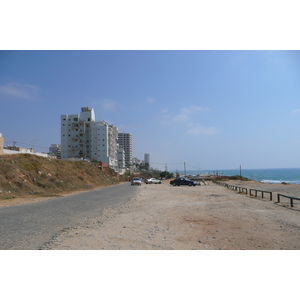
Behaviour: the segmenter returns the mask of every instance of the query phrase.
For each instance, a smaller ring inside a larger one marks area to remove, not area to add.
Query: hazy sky
[[[0,130],[7,145],[14,141],[20,146],[33,145],[36,151],[47,151],[50,144],[60,144],[60,114],[79,114],[82,107],[94,108],[97,121],[104,120],[118,127],[119,131],[132,133],[133,141],[133,156],[143,159],[144,153],[149,153],[152,167],[165,168],[162,164],[167,163],[169,169],[175,168],[182,169],[185,161],[188,169],[237,169],[241,164],[243,168],[263,168],[300,167],[300,52],[296,51],[177,51],[0,51]]]

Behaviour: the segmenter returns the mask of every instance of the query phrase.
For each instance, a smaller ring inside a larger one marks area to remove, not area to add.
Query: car
[[[132,185],[141,185],[142,182],[140,178],[134,177],[133,179],[132,177],[131,184]]]
[[[149,183],[150,184],[154,183],[155,184],[160,184],[163,182],[161,180],[154,178],[151,178],[149,179],[146,180],[147,185]]]
[[[175,179],[170,181],[170,184],[174,186],[186,185],[191,186],[196,186],[198,182],[190,180],[184,177],[179,177]]]

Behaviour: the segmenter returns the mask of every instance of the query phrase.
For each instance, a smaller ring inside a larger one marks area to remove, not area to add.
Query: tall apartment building
[[[125,158],[125,152],[123,146],[122,146],[118,144],[118,163],[119,171],[120,173],[124,173],[126,171]]]
[[[80,115],[61,115],[61,159],[76,158],[82,158],[86,159],[90,157],[90,148],[91,144],[90,139],[90,126],[91,122],[95,122],[95,116],[94,109],[90,110],[86,107],[82,107]]]
[[[144,162],[145,164],[148,163],[150,167],[150,154],[146,153],[144,155]]]
[[[118,170],[118,130],[115,126],[110,125],[103,121],[99,122],[95,122],[95,116],[94,109],[90,109],[87,107],[82,107],[81,110],[80,115],[61,115],[61,159],[76,158],[80,158],[100,161],[108,164],[112,169]]]
[[[118,141],[119,145],[123,146],[125,153],[125,164],[128,169],[132,164],[132,134],[130,133],[120,133],[119,131],[118,136]]]
[[[116,170],[119,168],[118,163],[119,160],[118,155],[118,129],[114,126],[103,121],[101,122],[93,122],[90,124],[91,134],[91,152],[89,157],[91,160],[95,160],[103,162],[108,164],[112,168]]]

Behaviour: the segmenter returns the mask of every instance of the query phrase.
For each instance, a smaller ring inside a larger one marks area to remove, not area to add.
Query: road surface
[[[17,206],[0,208],[0,250],[11,249],[15,249],[22,250],[43,249],[48,242],[59,233],[74,227],[79,226],[87,222],[90,218],[94,218],[102,214],[103,209],[120,205],[128,201],[135,196],[138,190],[138,186],[132,186],[128,183],[125,183],[98,189],[74,195],[52,199],[45,201]]]

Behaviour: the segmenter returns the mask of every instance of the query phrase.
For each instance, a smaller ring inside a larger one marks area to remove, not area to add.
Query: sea
[[[285,182],[291,184],[300,184],[300,168],[282,168],[280,169],[247,169],[221,170],[215,171],[217,170],[187,170],[185,175],[196,175],[200,174],[202,175],[206,174],[224,176],[228,175],[229,176],[239,175],[241,174],[242,176],[252,180],[261,182],[266,183],[275,183],[273,184]],[[184,171],[179,171],[180,174],[184,174]]]

